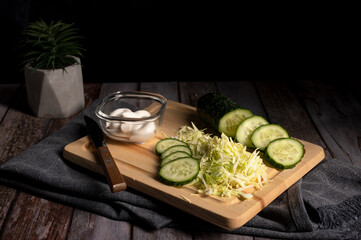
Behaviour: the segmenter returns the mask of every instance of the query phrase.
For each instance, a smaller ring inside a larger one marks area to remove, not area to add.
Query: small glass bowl
[[[158,94],[136,91],[119,91],[106,96],[97,107],[95,113],[99,120],[103,132],[109,137],[118,141],[139,143],[143,143],[148,140],[154,137],[158,128],[161,126],[163,115],[166,106],[167,100],[164,96]]]

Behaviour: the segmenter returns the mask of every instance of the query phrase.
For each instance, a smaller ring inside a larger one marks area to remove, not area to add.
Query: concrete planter
[[[65,68],[65,72],[63,69],[49,70],[39,69],[34,71],[30,66],[25,69],[25,82],[29,106],[33,112],[37,117],[50,118],[65,118],[69,117],[83,109],[85,105],[83,83],[81,64],[76,64]]]

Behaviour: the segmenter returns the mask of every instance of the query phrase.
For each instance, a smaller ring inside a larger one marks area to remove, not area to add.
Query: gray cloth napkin
[[[91,172],[69,162],[62,157],[62,153],[64,146],[88,134],[83,119],[84,114],[94,117],[94,112],[97,100],[92,105],[60,130],[0,166],[0,183],[44,198],[107,217],[112,219],[130,221],[143,227],[153,229],[158,229],[166,226],[199,231],[208,231],[229,232],[190,215],[155,199],[130,188],[125,191],[117,193],[111,193],[104,177]],[[341,159],[331,159],[323,161],[246,224],[230,233],[277,238],[302,239],[361,239],[361,173],[361,169],[348,164]]]

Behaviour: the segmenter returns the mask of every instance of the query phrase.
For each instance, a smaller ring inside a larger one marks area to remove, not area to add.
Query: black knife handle
[[[125,181],[123,177],[120,173],[112,156],[109,151],[109,149],[105,146],[101,146],[103,147],[98,147],[98,151],[100,159],[100,161],[104,168],[104,171],[108,172],[108,174],[105,174],[106,176],[112,192],[118,192],[126,189],[127,186]]]

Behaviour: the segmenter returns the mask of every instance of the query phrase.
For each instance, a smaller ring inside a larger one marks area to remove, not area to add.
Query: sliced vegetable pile
[[[197,105],[197,111],[201,119],[220,132],[222,137],[208,135],[202,130],[198,130],[196,126],[184,126],[179,130],[174,138],[166,138],[157,142],[156,151],[161,160],[159,174],[161,180],[167,184],[177,186],[191,183],[197,187],[199,193],[220,196],[235,196],[246,199],[252,198],[252,189],[260,189],[267,181],[266,166],[259,155],[259,150],[264,152],[264,160],[273,167],[283,169],[292,168],[302,160],[305,151],[302,143],[290,137],[289,133],[279,125],[269,123],[265,118],[255,115],[250,111],[242,108],[223,95],[216,93],[209,93],[199,98]],[[247,147],[255,150],[251,153],[247,151]]]
[[[298,140],[291,138],[288,132],[278,124],[270,124],[267,120],[260,116],[253,115],[253,113],[247,109],[243,109],[225,96],[218,93],[209,93],[199,97],[197,104],[197,111],[201,119],[220,132],[225,134],[230,137],[234,138],[239,143],[249,148],[256,148],[265,152],[265,159],[271,166],[282,169],[293,168],[304,157],[304,147]],[[282,139],[288,139],[286,140],[279,141]]]
[[[197,176],[199,172],[199,160],[192,158],[192,153],[187,143],[173,138],[167,138],[159,141],[156,145],[156,151],[159,156],[160,154],[161,162],[161,167],[159,173],[161,180],[165,183],[170,185],[179,186],[186,184],[194,180]]]
[[[260,189],[267,181],[266,167],[256,151],[249,153],[243,145],[235,142],[224,134],[220,137],[210,135],[198,130],[194,124],[193,127],[183,126],[177,133],[176,138],[167,138],[162,140],[157,143],[156,148],[157,153],[161,156],[166,152],[165,148],[172,149],[175,144],[179,144],[178,140],[182,142],[181,146],[187,145],[191,150],[192,156],[177,158],[163,164],[166,158],[176,154],[180,154],[180,152],[175,152],[163,159],[159,173],[161,180],[167,184],[179,186],[191,182],[198,188],[198,192],[209,195],[224,196],[235,196],[247,199],[252,198],[252,194],[247,192],[251,189]]]

